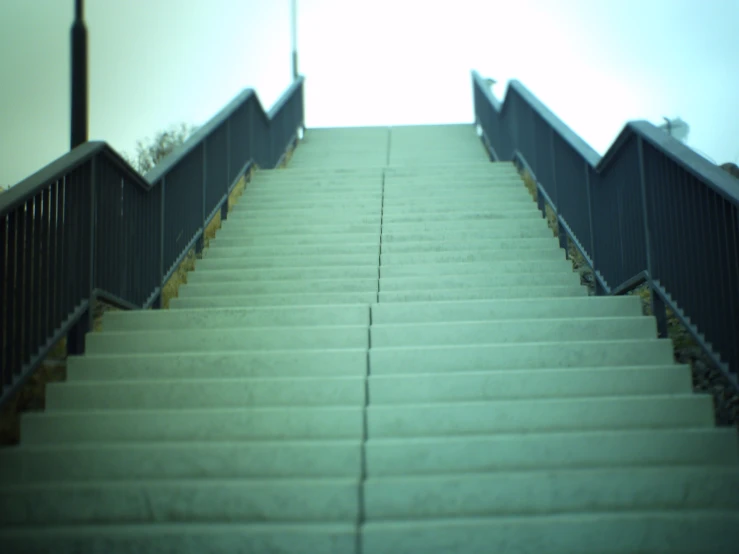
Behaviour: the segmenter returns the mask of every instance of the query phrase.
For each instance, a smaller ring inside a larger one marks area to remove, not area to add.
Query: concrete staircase
[[[657,339],[655,320],[642,315],[638,297],[589,298],[510,163],[489,163],[471,125],[309,130],[287,169],[259,172],[168,311],[106,313],[103,332],[87,335],[87,355],[68,360],[68,382],[47,385],[47,411],[22,416],[22,446],[0,450],[0,541],[2,553],[124,553],[479,554],[726,554],[739,552],[739,447],[736,430],[714,427],[711,397],[692,393],[690,367],[673,364],[671,342]]]

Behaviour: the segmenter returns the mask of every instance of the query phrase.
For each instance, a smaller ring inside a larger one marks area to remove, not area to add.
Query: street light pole
[[[75,19],[71,31],[71,150],[87,141],[88,135],[88,66],[87,33],[84,21],[83,0],[75,0]]]
[[[297,44],[297,25],[296,6],[297,0],[291,0],[291,18],[292,52],[292,76],[295,81],[298,77],[298,67]]]

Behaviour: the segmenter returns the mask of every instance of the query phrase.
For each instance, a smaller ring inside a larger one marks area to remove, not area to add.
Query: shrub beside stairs
[[[102,332],[88,334],[86,355],[68,359],[68,382],[48,384],[45,412],[22,415],[21,446],[0,450],[0,540],[7,553],[364,553],[730,554],[739,549],[739,447],[736,430],[714,426],[711,396],[692,393],[690,367],[673,364],[671,341],[657,338],[655,319],[643,315],[638,297],[589,297],[526,190],[513,165],[488,162],[471,125],[309,130],[286,170],[259,171],[168,310],[106,313]]]

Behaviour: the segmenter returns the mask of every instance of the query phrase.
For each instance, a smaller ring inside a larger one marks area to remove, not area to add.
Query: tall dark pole
[[[296,35],[297,31],[296,0],[291,0],[291,24],[292,46],[292,72],[293,80],[296,80],[298,77],[298,67],[297,44],[297,37]]]
[[[87,33],[83,18],[83,0],[75,0],[75,18],[71,32],[71,149],[87,141],[88,135],[88,66]]]

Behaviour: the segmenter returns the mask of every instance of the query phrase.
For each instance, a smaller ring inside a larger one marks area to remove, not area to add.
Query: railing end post
[[[84,354],[85,350],[85,336],[92,328],[92,315],[94,302],[91,298],[87,308],[76,323],[70,328],[67,334],[66,346],[68,356],[73,355],[78,356]]]
[[[661,297],[657,292],[653,282],[650,278],[649,284],[650,296],[650,307],[652,314],[655,318],[657,323],[657,333],[659,338],[668,338],[668,332],[666,306],[663,299]]]

